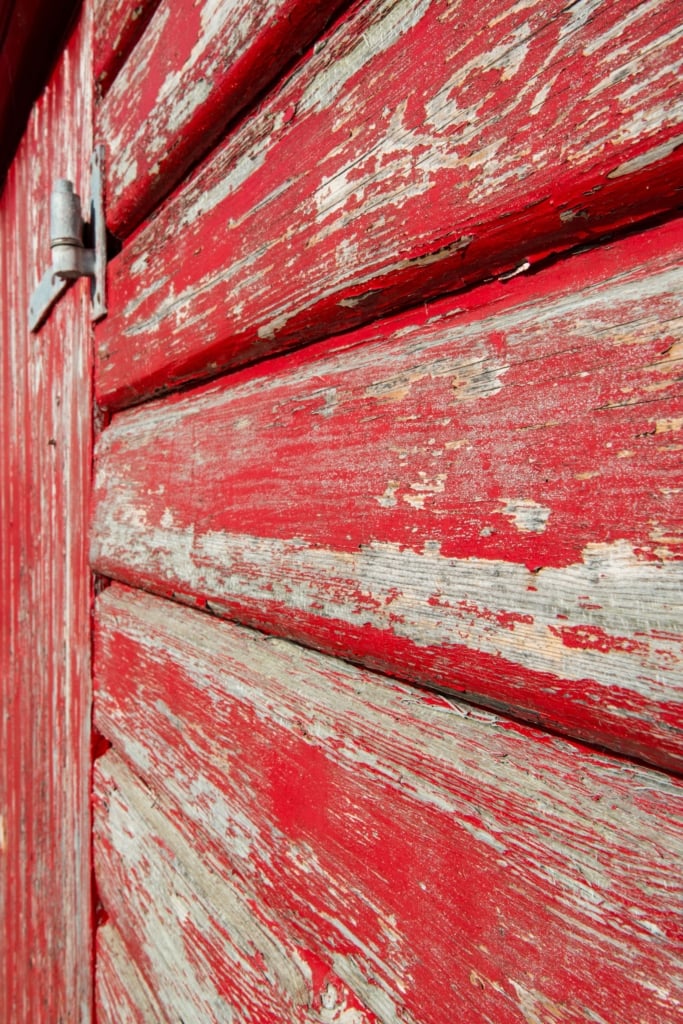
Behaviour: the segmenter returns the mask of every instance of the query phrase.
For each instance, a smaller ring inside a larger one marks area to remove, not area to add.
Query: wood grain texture
[[[227,126],[273,80],[294,57],[303,52],[334,14],[342,1],[320,3],[316,0],[229,0],[200,4],[192,0],[162,0],[149,26],[102,106],[98,110],[96,131],[100,139],[108,144],[112,157],[108,167],[108,224],[116,236],[125,237],[183,177],[191,164],[208,151]]]
[[[104,95],[111,86],[117,74],[140,37],[158,5],[159,0],[94,0],[93,55],[93,72],[95,87],[99,96]]]
[[[113,925],[109,922],[97,928],[96,947],[96,1008],[98,1024],[168,1024],[153,993],[131,959],[119,934]]]
[[[90,772],[90,581],[87,559],[87,530],[91,451],[91,346],[88,285],[81,281],[63,297],[38,336],[28,333],[28,308],[31,291],[49,264],[49,196],[54,178],[70,176],[83,196],[87,195],[91,144],[91,23],[89,3],[31,117],[0,198],[0,640],[0,1021],[87,1024],[91,1018],[91,965],[89,776]]]
[[[406,678],[456,691],[571,734],[679,770],[683,767],[681,427],[683,423],[681,266],[683,222],[574,257],[533,277],[491,285],[225,378],[212,386],[116,415],[98,444],[92,555],[97,572],[212,607],[215,612]]]
[[[675,1023],[683,996],[681,945],[682,782],[436,695],[429,695],[311,651],[262,636],[171,603],[114,584],[98,600],[95,632],[96,722],[150,787],[144,802],[189,837],[202,863],[241,886],[252,902],[286,921],[292,939],[331,959],[334,969],[383,1024],[450,1024],[458,1020],[496,1024]],[[113,785],[106,783],[111,835],[137,830],[113,822]]]
[[[439,0],[375,0],[361,4],[252,117],[248,118],[131,242],[111,265],[110,317],[97,328],[97,396],[103,406],[130,405],[153,392],[343,330],[426,297],[532,263],[544,255],[680,203],[683,158],[682,25],[677,0],[508,3],[492,0],[473,6]]]
[[[315,994],[313,973],[305,957],[269,919],[268,909],[254,900],[223,860],[213,863],[193,834],[184,839],[152,792],[111,752],[96,762],[94,790],[95,828],[95,863],[99,886],[111,916],[119,925],[139,965],[145,970],[168,1019],[222,1024],[226,1021],[293,1024],[377,1024],[374,1016],[349,1005],[347,1018],[325,1013],[325,1003]]]

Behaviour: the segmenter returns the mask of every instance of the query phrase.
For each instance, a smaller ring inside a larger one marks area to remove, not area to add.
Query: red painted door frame
[[[84,196],[88,188],[88,165],[92,144],[92,76],[90,4],[86,4],[32,113],[8,171],[0,198],[0,438],[0,894],[0,1021],[52,1024],[88,1024],[92,1014],[90,822],[90,577],[87,561],[87,517],[91,455],[91,336],[88,285],[78,281],[61,300],[37,335],[28,329],[29,294],[49,264],[49,193],[56,177],[70,177]],[[33,95],[21,66],[31,58],[44,73],[45,50],[30,51],[32,28],[48,35],[55,20],[46,17],[47,3],[16,4],[1,56],[7,70],[8,48],[22,28],[26,45],[13,54],[13,67],[18,68],[18,93],[4,91],[1,117],[6,128],[10,98],[24,104]],[[12,152],[9,135],[5,135],[4,158]],[[66,16],[73,5],[61,5],[60,15]]]

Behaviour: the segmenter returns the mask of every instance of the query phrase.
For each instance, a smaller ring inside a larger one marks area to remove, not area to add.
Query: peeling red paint
[[[585,626],[550,627],[551,632],[560,637],[565,646],[576,649],[595,650],[606,653],[612,650],[630,653],[642,652],[647,649],[647,645],[632,638],[615,636],[598,627]]]
[[[682,717],[662,723],[655,708],[680,706],[682,639],[679,632],[681,551],[680,458],[658,447],[650,423],[676,421],[682,404],[679,345],[681,224],[676,222],[576,257],[529,279],[521,277],[433,304],[428,318],[419,310],[235,374],[199,390],[115,415],[99,442],[93,556],[97,571],[164,593],[182,593],[210,602],[213,611],[402,676],[457,689],[580,736],[670,766],[680,763]],[[492,323],[506,339],[507,362],[488,346]]]
[[[117,838],[116,816],[101,801],[127,802],[134,788],[120,754],[155,792],[154,823],[172,822],[179,857],[189,837],[201,860],[214,866],[216,899],[225,881],[235,879],[287,934],[312,971],[312,992],[320,994],[325,963],[379,1019],[440,1024],[471,1014],[503,1024],[524,1024],[529,1006],[561,1006],[564,1020],[577,1024],[593,1017],[637,1023],[650,1016],[674,1024],[683,980],[677,907],[681,890],[672,882],[680,852],[680,782],[532,729],[380,677],[283,641],[269,644],[262,636],[114,584],[99,600],[96,637],[97,721],[119,754],[102,766],[98,782],[98,833],[102,870],[122,861],[108,888],[124,929],[136,928],[136,914],[116,890],[116,879],[133,856]],[[169,715],[184,723],[176,732]]]
[[[683,156],[679,13],[675,0],[657,4],[656,17],[637,2],[599,3],[589,11],[554,0],[519,6],[494,1],[470,9],[444,0],[374,0],[357,6],[252,116],[242,123],[123,250],[111,266],[111,315],[97,330],[97,395],[102,406],[120,407],[170,387],[353,327],[402,306],[499,274],[509,275],[538,264],[544,257],[677,206]]]
[[[108,90],[145,28],[160,0],[94,0],[93,39],[93,76],[97,93],[101,96]]]
[[[108,224],[125,242],[109,269],[109,318],[97,328],[96,393],[105,413],[97,450],[92,533],[92,565],[112,583],[99,597],[95,615],[96,741],[94,854],[100,899],[95,1007],[103,1024],[142,1024],[142,1020],[312,1024],[582,1024],[586,1021],[674,1024],[683,994],[680,916],[681,796],[679,781],[618,754],[683,771],[682,519],[680,497],[683,227],[677,216],[683,160],[680,18],[676,2],[465,4],[444,0],[371,0],[323,5],[301,0],[142,3],[145,31],[135,47],[130,4],[113,0],[95,31],[95,68],[104,67],[96,127],[110,147]],[[327,19],[344,9],[335,25],[307,50]],[[206,377],[213,383],[149,399]]]
[[[509,630],[514,630],[516,624],[525,624],[530,625],[534,623],[534,619],[532,615],[513,612],[500,612],[494,613],[487,609],[478,606],[465,600],[462,600],[457,602],[458,608],[465,612],[470,614],[475,618],[479,618],[485,621],[494,622]],[[443,603],[442,607],[448,607],[448,603]]]
[[[91,455],[91,350],[87,287],[78,282],[62,299],[37,336],[28,331],[29,296],[49,265],[49,194],[55,178],[69,176],[85,196],[91,147],[90,9],[87,3],[35,108],[0,195],[0,605],[0,1020],[5,1024],[32,1022],[90,1024],[92,979],[89,784],[90,762],[90,578],[87,559],[87,529]]]

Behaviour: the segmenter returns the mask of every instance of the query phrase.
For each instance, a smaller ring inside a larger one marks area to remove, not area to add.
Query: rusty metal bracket
[[[73,183],[66,179],[56,180],[50,199],[50,244],[52,255],[52,264],[32,294],[29,307],[29,323],[31,331],[36,332],[47,317],[54,304],[66,290],[72,281],[84,276],[91,278],[92,320],[96,321],[106,315],[106,228],[104,206],[104,165],[105,149],[103,145],[97,145],[90,160],[91,180],[90,220],[83,222],[80,196],[74,192]],[[92,239],[92,248],[85,248],[83,240],[84,229],[89,228]]]

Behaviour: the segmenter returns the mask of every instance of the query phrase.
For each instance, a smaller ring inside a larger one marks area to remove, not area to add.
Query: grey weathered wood
[[[171,851],[183,850],[176,828],[212,877],[216,907],[225,881],[286,926],[291,942],[325,959],[383,1024],[442,1024],[472,1018],[489,1022],[677,1022],[683,990],[683,960],[680,946],[683,791],[680,781],[379,676],[283,641],[272,640],[177,605],[114,584],[99,598],[96,616],[96,722],[150,787],[143,790],[111,755],[99,764],[96,850],[105,900],[136,931],[148,891],[154,895],[141,945],[149,943],[167,904],[161,871],[174,873]],[[184,914],[188,906],[184,888],[178,905]],[[157,855],[164,868],[144,866]],[[246,934],[236,921],[234,942]]]
[[[95,770],[95,863],[99,891],[109,914],[124,938],[139,971],[143,971],[168,1021],[198,1021],[214,1024],[236,1021],[253,1024],[276,1020],[279,1024],[324,1024],[329,1018],[316,1012],[323,1006],[305,949],[293,943],[266,903],[261,903],[232,866],[227,850],[218,856],[206,846],[200,830],[186,830],[187,822],[179,822],[162,799],[142,783],[112,751],[98,760]],[[355,1017],[347,1017],[348,1024],[376,1024],[353,1000]],[[201,807],[205,801],[197,789],[194,798]]]
[[[202,604],[221,614],[418,682],[445,687],[557,729],[675,769],[683,769],[683,582],[680,436],[683,425],[683,228],[676,222],[562,262],[539,275],[488,286],[223,379],[206,388],[118,414],[98,440],[92,554],[97,572]]]
[[[677,206],[683,161],[682,32],[679,0],[533,0],[520,4],[497,0],[476,4],[446,0],[369,0],[355,5],[334,31],[255,112],[238,126],[114,261],[109,271],[113,311],[97,330],[96,389],[100,403],[116,408],[180,383],[367,322],[388,311],[496,273],[511,272],[548,254]],[[136,163],[122,161],[120,176],[135,179]]]
[[[95,995],[98,1024],[171,1024],[175,1017],[166,1018],[161,1011],[156,997],[130,957],[118,932],[112,923],[108,922],[97,929],[96,943]]]

